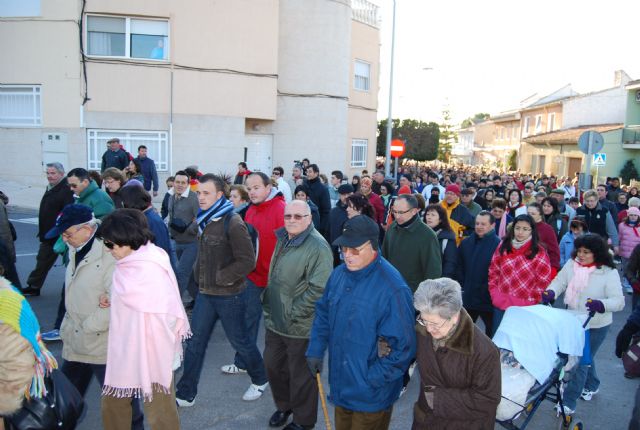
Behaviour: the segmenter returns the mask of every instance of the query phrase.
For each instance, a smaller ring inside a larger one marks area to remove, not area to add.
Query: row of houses
[[[507,166],[509,157],[515,151],[517,155],[517,167],[521,172],[542,173],[573,177],[575,173],[583,171],[586,156],[578,148],[578,139],[583,132],[591,130],[601,133],[604,140],[604,147],[600,152],[606,154],[606,165],[598,168],[598,177],[617,176],[627,160],[640,160],[640,80],[633,81],[623,70],[615,71],[613,87],[580,95],[569,85],[543,97],[534,96],[522,102],[521,108],[491,115],[489,119],[458,130],[459,138],[452,151],[453,159],[465,163]]]
[[[307,157],[324,169],[340,169],[349,175],[374,166],[377,123],[380,35],[379,7],[365,0],[245,0],[223,1],[195,0],[178,4],[170,0],[146,2],[81,0],[69,1],[22,0],[18,2],[0,2],[0,142],[0,170],[2,178],[13,178],[28,186],[41,186],[43,166],[50,161],[61,161],[66,166],[98,169],[108,138],[119,137],[125,148],[135,154],[139,144],[145,144],[162,177],[188,165],[197,164],[201,171],[234,173],[237,162],[246,161],[252,170],[268,172],[278,164],[289,170],[295,161]]]

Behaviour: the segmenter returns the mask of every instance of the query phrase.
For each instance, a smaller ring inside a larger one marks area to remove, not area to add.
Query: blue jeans
[[[198,242],[196,241],[189,243],[178,243],[172,240],[172,243],[175,248],[177,260],[177,265],[176,276],[179,287],[181,293],[187,289],[190,275],[192,274],[194,265],[197,258],[198,250]]]
[[[261,298],[264,288],[257,287],[252,281],[246,278],[247,286],[243,294],[246,308],[245,315],[245,321],[250,342],[257,347],[257,341],[258,333],[263,312]],[[238,353],[236,352],[234,359],[234,364],[241,369],[247,369],[246,363]]]
[[[192,337],[188,340],[186,349],[183,374],[177,385],[176,397],[191,401],[197,396],[197,386],[203,366],[204,358],[211,334],[217,321],[221,321],[227,337],[232,346],[247,365],[246,369],[253,384],[262,385],[268,381],[262,357],[254,342],[250,342],[245,323],[245,305],[243,293],[231,296],[215,296],[201,293],[197,295],[191,321]]]
[[[589,366],[581,365],[576,366],[572,371],[572,376],[564,392],[563,397],[564,405],[573,410],[576,409],[577,400],[580,396],[583,390],[595,391],[599,388],[600,382],[596,370],[596,366],[595,355],[602,344],[610,327],[609,326],[598,328],[594,328],[590,329],[590,344],[592,359],[592,365]]]

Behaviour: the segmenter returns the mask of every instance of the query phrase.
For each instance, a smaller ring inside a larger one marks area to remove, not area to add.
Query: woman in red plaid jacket
[[[507,308],[511,306],[528,306],[540,303],[542,293],[552,280],[552,271],[548,254],[540,244],[535,221],[528,215],[518,215],[503,240],[494,253],[489,268],[489,291],[494,308],[493,316],[494,332],[498,327]]]

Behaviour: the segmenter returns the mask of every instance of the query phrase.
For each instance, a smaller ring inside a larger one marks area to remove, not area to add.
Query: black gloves
[[[632,336],[639,331],[640,331],[640,327],[635,324],[631,322],[627,322],[623,328],[618,334],[616,340],[616,346],[615,353],[618,358],[622,358],[622,356],[628,349],[632,339]]]
[[[308,366],[311,372],[315,379],[316,374],[322,372],[323,364],[323,358],[307,357],[307,360]]]

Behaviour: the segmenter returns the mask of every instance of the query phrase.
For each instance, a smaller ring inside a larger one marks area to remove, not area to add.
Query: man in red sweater
[[[246,303],[246,312],[245,319],[250,340],[256,344],[260,322],[262,315],[262,306],[260,298],[263,290],[267,285],[271,259],[277,242],[275,231],[284,226],[284,212],[286,204],[284,197],[278,190],[272,187],[270,178],[262,172],[253,172],[246,178],[245,185],[247,186],[251,203],[245,215],[245,222],[252,225],[258,234],[258,243],[256,267],[247,277],[247,287],[244,292]],[[221,367],[222,372],[228,374],[246,373],[246,366],[236,353],[233,364],[225,365]]]

